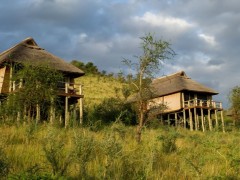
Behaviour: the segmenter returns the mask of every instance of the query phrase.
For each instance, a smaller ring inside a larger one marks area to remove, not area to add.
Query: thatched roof
[[[71,74],[72,76],[77,77],[84,75],[84,72],[78,68],[66,62],[62,59],[48,52],[42,48],[38,46],[38,45],[34,40],[34,39],[30,37],[31,38],[27,38],[21,42],[9,49],[5,51],[0,54],[0,65],[2,65],[6,62],[13,62],[23,64],[36,65],[45,65],[49,67],[65,73],[67,74]]]
[[[146,93],[144,93],[144,99],[151,99],[176,93],[186,91],[197,92],[211,95],[215,95],[219,93],[216,91],[206,86],[195,81],[188,77],[184,71],[180,71],[180,72],[166,76],[155,79],[152,82],[149,89],[146,89]],[[130,102],[134,102],[138,99],[139,95],[138,94],[134,94],[128,98],[127,102],[132,103]]]
[[[153,81],[151,84],[151,90],[155,96],[159,97],[162,96],[175,93],[177,92],[188,91],[198,92],[214,95],[219,94],[216,91],[208,87],[193,80],[189,77],[188,77],[184,71],[181,71],[174,74],[167,76],[155,79]]]

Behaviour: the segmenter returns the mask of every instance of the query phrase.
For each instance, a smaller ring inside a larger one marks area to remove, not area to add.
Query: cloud
[[[173,73],[179,70],[185,70],[189,76],[198,81],[210,86],[220,92],[219,99],[224,101],[225,107],[227,106],[227,95],[229,90],[234,86],[240,84],[239,75],[240,77],[239,69],[240,65],[239,56],[240,48],[239,44],[240,40],[240,1],[234,0],[221,0],[217,1],[209,0],[167,0],[153,0],[149,1],[143,0],[69,0],[16,0],[10,1],[6,0],[2,0],[0,6],[0,19],[1,23],[0,32],[1,45],[0,46],[0,51],[5,50],[27,37],[32,36],[37,42],[41,46],[50,52],[67,60],[79,59],[85,61],[92,61],[98,65],[101,70],[114,71],[127,68],[122,65],[122,58],[134,59],[132,56],[141,54],[140,43],[140,38],[149,32],[154,33],[156,37],[170,42],[177,55],[173,60],[166,62],[162,70],[158,75]]]
[[[212,46],[216,46],[217,44],[214,37],[212,36],[210,36],[202,33],[198,35],[199,37],[203,39],[206,43]]]
[[[134,19],[135,21],[140,22],[138,23],[144,22],[148,24],[153,26],[157,26],[161,27],[162,26],[171,29],[173,28],[183,30],[187,29],[193,26],[193,25],[189,23],[185,20],[178,18],[171,17],[160,15],[162,14],[157,15],[150,12],[145,12],[143,16],[135,16]]]

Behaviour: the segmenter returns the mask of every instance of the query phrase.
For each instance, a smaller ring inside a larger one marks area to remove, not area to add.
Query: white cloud
[[[207,43],[212,46],[216,46],[217,44],[216,40],[215,42],[215,37],[213,36],[207,35],[202,33],[197,35]]]
[[[185,30],[194,26],[194,25],[190,23],[183,19],[179,18],[172,17],[170,16],[166,16],[159,14],[154,14],[150,12],[145,12],[143,16],[135,16],[134,19],[135,21],[140,22],[144,22],[152,26],[162,27],[163,26],[169,28],[169,29],[174,28],[180,28],[181,30]]]

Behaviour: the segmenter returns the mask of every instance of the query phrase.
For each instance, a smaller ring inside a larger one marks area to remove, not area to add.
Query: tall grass
[[[145,129],[143,132],[143,138],[140,144],[136,143],[135,138],[135,127],[126,127],[120,123],[113,123],[112,125],[96,132],[90,130],[90,128],[83,128],[63,129],[44,125],[34,128],[27,125],[19,127],[13,126],[0,126],[1,133],[0,144],[1,153],[0,160],[0,174],[2,178],[17,179],[34,179],[41,177],[47,179],[71,178],[76,179],[228,179],[236,179],[240,178],[240,149],[239,145],[240,141],[240,132],[236,131],[227,133],[215,132],[201,133],[203,132],[189,132],[188,130],[171,128]]]

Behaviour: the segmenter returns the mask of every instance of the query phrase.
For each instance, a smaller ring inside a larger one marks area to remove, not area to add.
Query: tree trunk
[[[137,132],[136,139],[139,144],[141,142],[141,138],[142,130],[144,123],[144,103],[142,102],[140,103],[139,116],[139,125],[137,127]]]

